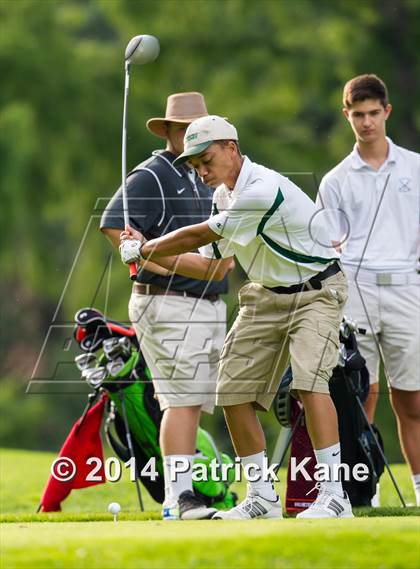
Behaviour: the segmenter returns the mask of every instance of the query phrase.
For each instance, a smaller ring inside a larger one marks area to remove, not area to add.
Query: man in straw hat
[[[239,292],[240,312],[226,339],[221,357],[217,387],[217,405],[222,405],[234,447],[248,477],[248,491],[245,500],[229,511],[216,513],[214,519],[282,518],[281,502],[275,491],[267,464],[265,436],[255,411],[269,409],[278,388],[282,374],[290,358],[293,375],[291,387],[304,404],[306,421],[318,464],[322,465],[323,474],[317,500],[297,517],[304,518],[353,517],[350,502],[342,487],[337,468],[341,463],[337,416],[327,385],[338,359],[339,327],[347,294],[346,280],[329,237],[310,198],[288,179],[276,172],[252,162],[240,152],[236,128],[218,115],[198,118],[188,127],[184,140],[184,153],[174,162],[179,165],[188,159],[205,183],[217,188],[214,195],[214,215],[206,221],[149,241],[129,227],[122,233],[121,255],[124,262],[149,258],[167,268],[174,268],[181,274],[197,274],[200,267],[203,275],[218,262],[211,258],[211,249],[217,249],[222,257],[236,256],[250,280]],[[202,256],[187,252],[202,247]]]
[[[217,366],[226,331],[226,306],[218,296],[227,291],[226,277],[217,282],[208,282],[207,277],[187,278],[173,274],[152,263],[144,263],[138,273],[129,304],[129,317],[136,331],[140,346],[152,375],[155,390],[163,415],[160,433],[160,444],[164,460],[165,500],[163,507],[163,519],[201,519],[210,517],[216,510],[208,507],[192,493],[192,465],[196,448],[196,437],[201,411],[212,413],[214,408]],[[151,156],[132,170],[127,177],[127,192],[131,225],[140,231],[148,239],[159,237],[169,232],[207,219],[211,211],[212,191],[202,182],[193,169],[184,165],[174,166],[173,161],[183,152],[183,139],[187,127],[193,120],[208,115],[203,95],[195,92],[173,94],[168,97],[165,117],[148,119],[147,128],[152,134],[166,141],[166,149],[154,151]],[[111,200],[102,217],[101,229],[114,245],[118,248],[120,232],[124,227],[121,187]],[[175,477],[170,475],[175,463],[188,466]],[[233,266],[229,259],[221,268],[223,275]]]

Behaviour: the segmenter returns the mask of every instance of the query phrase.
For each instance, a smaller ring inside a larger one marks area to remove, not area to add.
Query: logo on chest
[[[399,178],[398,183],[398,191],[401,193],[405,193],[411,191],[410,182],[411,182],[411,178],[405,177],[401,177],[403,178]]]

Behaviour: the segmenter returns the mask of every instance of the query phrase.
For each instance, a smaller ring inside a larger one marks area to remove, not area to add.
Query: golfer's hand
[[[140,252],[141,246],[142,244],[140,240],[130,238],[132,239],[123,240],[121,243],[119,248],[121,257],[123,263],[128,264],[135,263],[139,262],[141,257]]]
[[[144,242],[145,240],[144,236],[138,231],[137,231],[130,226],[126,224],[125,229],[125,230],[121,232],[120,237],[120,243],[122,244],[123,241],[128,240],[137,240],[141,242]]]
[[[134,229],[130,226],[126,225],[124,231],[120,235],[120,246],[119,248],[122,261],[126,264],[136,263],[139,262],[141,257],[140,254],[141,245],[145,242],[144,236],[139,232]]]

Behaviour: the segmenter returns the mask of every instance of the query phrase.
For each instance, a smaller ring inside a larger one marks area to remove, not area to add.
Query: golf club
[[[99,368],[88,369],[83,372],[86,382],[90,385],[95,388],[99,387],[107,376],[107,371],[105,367],[97,367]]]
[[[118,338],[110,338],[103,341],[103,350],[104,354],[108,360],[112,360],[120,354],[120,349],[118,341]]]
[[[141,65],[154,61],[158,57],[160,49],[159,43],[156,37],[148,35],[139,35],[132,38],[128,44],[125,53],[125,80],[122,133],[122,191],[124,222],[125,226],[129,224],[129,217],[127,193],[126,180],[126,154],[127,132],[127,117],[129,84],[130,63]],[[131,280],[135,280],[137,275],[137,268],[136,263],[130,263],[129,268]]]
[[[122,337],[124,338],[119,338],[119,344],[121,347],[121,354],[123,358],[127,359],[131,356],[132,350],[132,346],[131,341],[126,337]]]
[[[96,367],[85,367],[87,368],[83,369],[81,374],[82,378],[86,379],[88,374],[93,371],[97,369]]]
[[[125,361],[121,358],[117,358],[117,359],[110,361],[106,366],[108,373],[111,377],[115,377],[116,376],[121,372],[125,365]]]
[[[106,357],[110,362],[118,357],[122,357],[126,362],[131,355],[131,343],[129,339],[125,337],[121,338],[111,338],[103,341],[103,350]]]
[[[92,353],[88,352],[89,353],[84,353],[79,355],[75,357],[75,360],[74,360],[79,371],[82,371],[92,366],[92,365],[96,360],[96,355]]]

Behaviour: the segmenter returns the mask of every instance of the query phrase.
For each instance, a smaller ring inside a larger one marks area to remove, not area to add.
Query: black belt
[[[303,283],[294,285],[287,287],[280,286],[272,288],[264,287],[273,292],[280,294],[293,294],[313,290],[318,290],[322,288],[321,282],[326,279],[336,274],[342,270],[338,262],[336,261],[328,267],[323,271],[319,273],[307,281]]]
[[[132,291],[137,294],[148,295],[160,295],[169,296],[190,297],[208,300],[212,302],[216,302],[219,298],[219,294],[201,294],[195,293],[188,291],[182,291],[170,289],[165,289],[151,284],[133,283]]]

